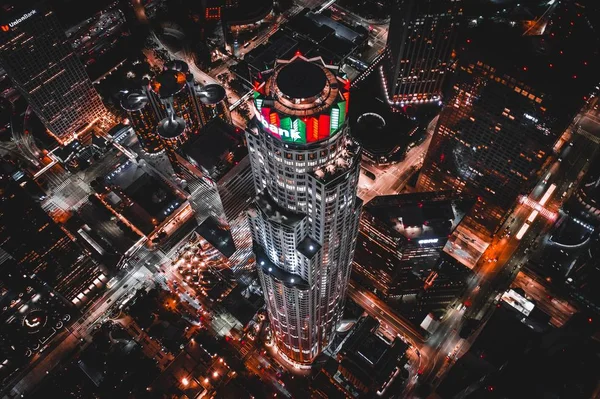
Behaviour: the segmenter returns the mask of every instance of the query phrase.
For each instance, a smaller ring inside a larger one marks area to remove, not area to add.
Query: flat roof
[[[193,164],[199,167],[215,181],[219,180],[224,176],[247,155],[247,149],[243,143],[243,131],[229,124],[216,117],[203,127],[199,135],[192,136],[189,141],[184,144],[182,150],[188,160]]]
[[[474,200],[453,196],[450,191],[438,192],[403,194],[376,197],[364,207],[364,211],[377,219],[404,237],[411,239],[421,239],[445,237],[453,231],[463,218],[468,210],[472,207]]]
[[[166,98],[175,95],[183,89],[187,81],[185,73],[172,69],[168,69],[163,71],[152,80],[151,85],[152,89],[162,98]]]
[[[180,135],[185,131],[186,124],[184,119],[176,116],[171,117],[167,117],[160,121],[157,129],[158,133],[161,137],[169,139],[178,137]]]
[[[316,14],[312,12],[307,13],[307,17],[311,19],[320,26],[324,25],[334,30],[335,35],[348,41],[353,42],[362,37],[361,34],[351,29],[345,25],[338,22],[322,14]]]
[[[131,91],[123,95],[121,99],[121,104],[122,108],[128,111],[138,111],[144,108],[148,104],[149,100],[145,93],[140,89]]]
[[[327,82],[327,76],[320,65],[302,60],[297,60],[281,67],[277,75],[276,83],[281,92],[290,98],[299,99],[305,99],[319,95],[324,88]]]

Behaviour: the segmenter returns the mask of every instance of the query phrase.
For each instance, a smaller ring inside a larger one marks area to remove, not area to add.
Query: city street
[[[365,204],[375,197],[382,195],[392,195],[400,193],[408,181],[421,166],[425,155],[430,143],[438,119],[437,115],[429,124],[427,130],[427,136],[422,143],[410,149],[406,155],[405,159],[400,162],[391,165],[381,166],[374,165],[366,162],[361,162],[361,168],[374,174],[377,178],[374,180],[361,173],[358,186],[358,196],[362,199]]]
[[[461,340],[457,333],[467,318],[476,318],[482,321],[478,330],[482,329],[495,308],[495,297],[507,288],[530,255],[530,248],[540,245],[555,221],[546,219],[540,214],[531,224],[524,236],[520,240],[517,234],[533,210],[524,204],[518,204],[499,231],[509,233],[509,237],[496,237],[474,270],[475,274],[470,282],[462,302],[469,305],[462,316],[453,309],[435,332],[428,340],[423,352],[428,353],[433,361],[426,364],[420,381],[430,383],[434,388],[442,379],[451,364],[446,358],[449,352],[460,345],[454,356],[459,359],[468,349],[477,336],[477,332],[471,334],[468,340]],[[582,177],[581,171],[586,169],[592,155],[596,150],[596,145],[583,135],[574,135],[571,140],[573,146],[571,151],[561,150],[562,159],[551,163],[540,175],[540,180],[532,190],[531,199],[538,201],[552,184],[557,186],[546,204],[546,209],[557,212],[568,197],[561,194],[568,190],[570,185]],[[546,307],[553,319],[562,320],[567,319],[573,310],[569,305],[552,306]],[[553,173],[546,181],[548,171]]]
[[[129,293],[133,292],[152,276],[151,272],[142,265],[146,262],[150,262],[155,258],[153,253],[147,252],[140,255],[140,259],[122,278],[117,280],[112,287],[107,289],[102,297],[96,300],[94,305],[89,309],[64,332],[55,338],[50,348],[44,352],[19,374],[18,378],[11,384],[7,384],[9,398],[15,398],[33,390],[40,382],[46,376],[64,359],[71,355],[80,344],[90,337],[89,333],[97,322],[105,315],[109,308],[117,303]]]

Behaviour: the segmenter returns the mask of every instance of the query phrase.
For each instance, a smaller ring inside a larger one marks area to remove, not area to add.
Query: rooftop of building
[[[318,14],[306,9],[289,21],[288,28],[298,34],[303,36],[333,52],[341,55],[345,53],[350,52],[367,38],[367,34],[359,29],[353,28],[322,14]]]
[[[226,23],[233,25],[254,23],[266,17],[273,9],[273,0],[256,0],[251,2],[245,1],[238,1],[234,7],[225,7],[222,9],[223,19]]]
[[[236,127],[227,123],[219,118],[214,118],[206,125],[201,130],[200,134],[192,136],[183,146],[182,151],[190,162],[209,175],[212,180],[218,181],[224,176],[247,155],[247,148],[243,142],[243,131]]]
[[[217,104],[225,99],[226,95],[226,91],[225,91],[224,87],[218,84],[209,84],[203,86],[196,92],[200,99],[202,103],[211,105],[213,104]]]
[[[127,92],[129,93],[124,93],[121,99],[121,104],[122,108],[128,111],[138,111],[144,108],[148,104],[149,100],[145,93],[140,89],[136,89],[138,90],[134,90]]]
[[[152,80],[151,85],[152,89],[162,98],[168,98],[178,93],[183,90],[187,81],[186,74],[175,69],[165,69]]]
[[[182,206],[186,200],[186,195],[180,190],[169,184],[160,177],[147,168],[141,166],[136,162],[127,161],[126,163],[118,166],[104,178],[108,186],[114,186],[114,189],[105,194],[105,199],[111,206],[118,207],[123,200],[131,200],[133,205],[124,208],[122,212],[124,216],[145,234],[152,232],[157,225]]]
[[[248,73],[248,66],[253,74],[271,69],[276,59],[290,59],[297,51],[309,58],[318,57],[323,58],[327,64],[339,65],[343,60],[347,56],[366,40],[367,36],[335,21],[321,15],[311,13],[307,9],[298,14],[277,32],[270,37],[268,42],[247,53],[239,66],[231,68],[238,74],[243,75]],[[244,76],[246,80],[251,81],[252,76]],[[338,28],[337,30],[332,28],[329,24]]]
[[[317,64],[309,62],[305,60],[298,60],[298,61],[283,65],[279,71],[276,78],[276,84],[283,94],[291,98],[302,99],[317,96],[324,88],[327,81],[327,77],[323,68]]]
[[[374,382],[378,389],[390,376],[393,370],[398,366],[401,359],[409,346],[397,337],[391,344],[385,341],[375,333],[380,323],[369,315],[360,319],[350,333],[338,355],[341,366],[349,370],[367,386],[371,386]]]
[[[378,163],[386,163],[400,161],[411,143],[418,143],[426,137],[426,127],[439,110],[439,105],[435,103],[421,105],[417,108],[410,105],[405,106],[402,113],[392,109],[387,102],[379,70],[375,68],[366,78],[351,89],[351,97],[348,120],[351,135],[359,142],[368,156]]]
[[[233,255],[236,249],[233,239],[231,235],[231,231],[223,226],[216,220],[212,217],[208,217],[205,221],[198,226],[195,231],[226,257],[229,257]]]
[[[186,123],[184,119],[175,115],[171,115],[161,120],[158,124],[157,131],[159,135],[163,138],[168,139],[173,139],[178,137],[183,134],[186,128]]]
[[[457,226],[474,203],[474,200],[455,196],[450,192],[438,192],[416,193],[384,196],[377,196],[364,207],[365,214],[370,215],[404,237],[410,240],[416,239],[421,240],[436,240],[442,237],[447,237]]]

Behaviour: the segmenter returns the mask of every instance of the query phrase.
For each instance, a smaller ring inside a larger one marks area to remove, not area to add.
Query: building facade
[[[391,17],[387,45],[387,56],[383,64],[384,84],[390,104],[402,106],[413,103],[437,102],[441,99],[443,82],[447,72],[452,53],[456,30],[462,11],[461,6],[462,0],[397,0]]]
[[[498,67],[480,60],[464,63],[459,68],[457,80],[447,104],[440,115],[417,185],[419,191],[454,190],[458,193],[468,194],[479,198],[468,218],[471,229],[487,237],[496,231],[519,196],[532,186],[535,177],[552,151],[552,146],[561,130],[552,128],[553,115],[548,114],[544,97],[549,98],[540,87],[535,88],[505,73]]]
[[[32,8],[16,9],[0,22],[0,64],[6,71],[16,87],[52,135],[61,143],[70,141],[78,131],[105,115],[106,111],[81,62],[73,50],[54,12],[41,3]]]
[[[254,93],[255,125],[247,131],[248,146],[255,187],[258,195],[249,215],[257,267],[264,292],[275,345],[284,358],[300,367],[309,365],[330,343],[342,314],[356,238],[361,202],[356,196],[359,173],[360,147],[351,140],[344,122],[348,103],[349,82],[337,76],[337,68],[326,66],[320,57],[311,59],[297,55],[289,61],[278,60],[273,71],[262,74],[263,80]]]
[[[454,196],[451,191],[382,196],[376,197],[365,206],[360,222],[358,243],[353,263],[353,275],[356,281],[384,298],[395,297],[419,292],[436,266],[448,239],[471,207],[474,201]]]

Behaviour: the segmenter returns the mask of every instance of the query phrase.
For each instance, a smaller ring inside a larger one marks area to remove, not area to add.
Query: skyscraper
[[[164,70],[152,79],[148,74],[135,81],[131,90],[124,90],[121,99],[121,106],[127,113],[138,139],[144,159],[160,170],[171,176],[174,172],[173,168],[180,171],[175,152],[193,136],[197,135],[207,122],[214,118],[219,117],[229,120],[228,107],[225,100],[226,96],[225,89],[216,83],[203,86],[196,85],[187,64],[181,61],[170,61],[165,66]]]
[[[70,141],[76,132],[104,115],[106,111],[81,62],[77,57],[64,33],[54,12],[48,8],[42,2],[31,8],[16,8],[0,21],[0,64],[6,71],[16,87],[22,94],[48,130],[59,142]]]
[[[361,202],[356,196],[359,173],[360,149],[349,137],[345,123],[349,82],[337,76],[337,68],[326,66],[320,57],[307,59],[298,54],[289,61],[278,60],[272,71],[261,74],[262,81],[254,93],[255,125],[247,131],[248,145],[255,186],[258,196],[249,214],[257,266],[267,305],[274,341],[281,355],[294,365],[307,366],[330,344],[342,313],[356,239]]]
[[[478,201],[466,221],[471,230],[487,235],[496,231],[519,196],[534,185],[536,176],[552,152],[553,146],[583,104],[592,81],[586,78],[587,61],[575,62],[573,58],[564,57],[562,47],[552,47],[543,42],[523,36],[515,29],[493,24],[474,29],[465,41],[470,47],[462,56],[452,93],[440,115],[417,185],[420,191],[452,190],[477,197]]]
[[[461,6],[462,0],[396,0],[391,17],[387,45],[387,56],[383,64],[384,84],[390,104],[399,105],[439,101],[441,97],[442,85],[452,53],[456,27],[459,22],[459,17],[462,13]]]
[[[157,132],[158,120],[157,115],[150,103],[150,99],[147,90],[140,89],[129,91],[124,94],[121,100],[121,106],[127,112],[129,120],[134,130],[140,144],[142,150],[145,154],[152,155],[156,155],[164,151],[164,145],[160,137]]]

